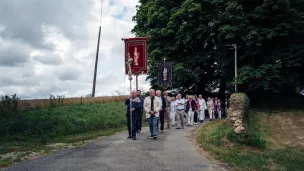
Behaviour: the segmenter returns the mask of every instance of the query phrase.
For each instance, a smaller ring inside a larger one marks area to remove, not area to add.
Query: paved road
[[[190,133],[196,127],[186,127],[185,129],[177,130],[172,128],[161,134],[157,140],[149,139],[148,129],[146,127],[138,136],[136,141],[127,139],[126,133],[121,133],[107,137],[103,140],[97,141],[81,147],[67,149],[61,150],[53,154],[39,158],[18,163],[6,169],[8,171],[214,171],[224,171],[225,169],[213,166],[208,159],[201,156],[199,152],[197,152],[194,145],[190,141],[188,137]]]

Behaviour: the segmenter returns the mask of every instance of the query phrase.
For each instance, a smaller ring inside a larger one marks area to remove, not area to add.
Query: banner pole
[[[138,75],[136,75],[136,92],[138,89]]]
[[[127,60],[126,65],[128,65],[128,73],[130,84],[130,95],[132,91],[132,81],[133,77],[132,79],[131,63],[133,60],[134,59],[130,58],[130,54],[128,52],[127,56],[128,54],[128,62]],[[132,111],[130,110],[130,126],[131,132],[130,130],[131,134],[131,138],[132,136],[132,130],[133,126],[132,123],[133,125],[132,121],[133,123],[132,118]],[[132,108],[132,99],[129,95],[130,108],[131,110]]]

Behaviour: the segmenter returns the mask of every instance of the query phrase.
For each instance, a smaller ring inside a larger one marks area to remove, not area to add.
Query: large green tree
[[[245,91],[254,90],[266,90],[279,91],[286,87],[295,85],[299,81],[303,80],[304,54],[304,32],[303,25],[304,17],[303,13],[304,9],[303,4],[300,0],[295,0],[291,2],[284,0],[181,0],[140,0],[140,4],[137,8],[137,12],[133,19],[137,23],[132,32],[139,36],[145,36],[149,37],[149,62],[150,72],[148,78],[153,86],[157,84],[157,72],[156,63],[161,62],[164,56],[170,61],[174,62],[174,73],[173,82],[174,88],[184,91],[194,93],[200,93],[207,89],[210,90],[220,87],[220,94],[224,94],[226,88],[235,81],[241,85],[241,90]],[[234,51],[229,49],[229,44],[238,44],[238,58],[239,76],[237,80],[234,80]]]

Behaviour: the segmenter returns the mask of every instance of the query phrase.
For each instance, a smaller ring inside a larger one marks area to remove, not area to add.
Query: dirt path
[[[139,136],[138,134],[137,141],[126,139],[126,133],[119,133],[115,135],[107,137],[103,140],[97,141],[81,147],[65,149],[50,155],[39,158],[18,163],[3,170],[10,171],[64,171],[117,171],[188,171],[225,171],[225,169],[214,165],[206,158],[202,156],[195,145],[190,141],[189,136],[193,130],[199,126],[194,127],[186,127],[185,129],[177,130],[172,128],[159,135],[159,139],[155,140],[148,138],[149,134],[146,127]]]

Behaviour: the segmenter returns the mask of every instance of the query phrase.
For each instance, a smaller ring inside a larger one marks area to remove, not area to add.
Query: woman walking
[[[197,125],[199,118],[199,116],[198,116],[200,112],[200,104],[198,100],[197,96],[195,96],[195,99],[194,99],[196,103],[197,107],[197,109],[194,114],[194,124]]]
[[[176,104],[174,96],[171,100],[170,107],[171,111],[170,112],[171,126],[175,126],[176,111]]]
[[[220,118],[221,120],[222,110],[222,104],[220,99],[218,99],[217,102],[216,107],[219,120]]]
[[[189,99],[186,106],[186,112],[188,115],[188,126],[193,126],[194,117],[194,113],[197,109],[197,106],[195,100],[194,101],[192,96],[189,96]]]
[[[211,121],[214,119],[213,115],[214,117],[213,108],[214,110],[214,105],[212,99],[209,97],[208,96],[207,107],[209,115],[210,122]]]

